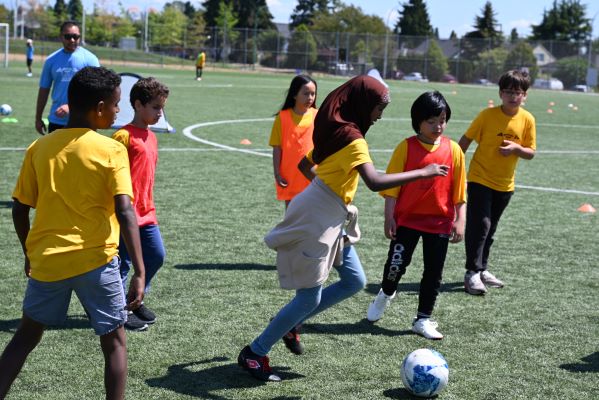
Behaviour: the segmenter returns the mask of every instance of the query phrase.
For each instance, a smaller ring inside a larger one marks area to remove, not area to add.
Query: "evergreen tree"
[[[232,2],[234,11],[238,17],[238,22],[235,27],[238,28],[249,28],[253,29],[256,28],[261,30],[274,28],[274,25],[272,21],[273,17],[269,10],[265,0],[233,0]]]
[[[481,11],[483,15],[475,17],[474,31],[469,32],[463,37],[468,40],[463,41],[464,54],[466,58],[475,59],[482,53],[491,49],[499,47],[503,44],[503,36],[502,32],[496,29],[498,25],[492,5],[491,1],[487,1]]]
[[[67,12],[70,19],[79,23],[81,23],[83,15],[83,6],[81,0],[69,0],[67,7]]]
[[[514,44],[514,43],[518,42],[519,38],[518,32],[517,32],[516,28],[513,28],[510,33],[510,43]]]
[[[207,28],[215,27],[217,25],[216,20],[219,14],[219,9],[221,2],[229,2],[225,0],[206,0],[201,4],[204,9],[204,18]]]
[[[433,30],[424,0],[409,0],[409,3],[400,3],[400,6],[403,7],[395,27],[394,32],[404,36],[433,36]]]
[[[298,0],[295,8],[290,16],[290,26],[293,30],[300,25],[312,26],[317,13],[329,13],[328,5],[329,1],[327,0]]]
[[[53,8],[54,15],[57,20],[61,22],[68,19],[67,6],[64,0],[56,0],[56,2]]]
[[[590,39],[592,29],[591,24],[589,19],[585,17],[586,13],[586,5],[581,4],[579,0],[561,0],[558,4],[557,0],[554,0],[552,7],[549,11],[544,11],[542,20],[539,25],[532,25],[532,34],[531,39],[538,40],[559,40],[577,42]]]

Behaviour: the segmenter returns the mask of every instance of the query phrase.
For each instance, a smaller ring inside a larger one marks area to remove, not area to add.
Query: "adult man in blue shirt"
[[[64,127],[68,121],[69,109],[67,95],[67,91],[70,80],[75,73],[87,66],[99,67],[99,60],[93,53],[79,46],[81,37],[79,25],[72,21],[67,21],[62,24],[60,29],[63,48],[56,51],[47,58],[42,69],[36,106],[35,126],[37,131],[42,135]],[[43,112],[52,88],[52,103],[48,118],[49,124],[47,128],[42,119]]]

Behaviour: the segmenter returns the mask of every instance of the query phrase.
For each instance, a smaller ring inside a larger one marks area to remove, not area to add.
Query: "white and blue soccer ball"
[[[1,106],[0,104],[0,115],[6,116],[11,114],[12,112],[12,108],[10,105],[6,104],[2,104]]]
[[[438,352],[430,349],[419,349],[412,352],[405,357],[402,364],[400,374],[404,385],[407,390],[414,395],[420,397],[431,397],[437,395],[444,389],[448,382],[449,374],[448,364],[444,357]]]

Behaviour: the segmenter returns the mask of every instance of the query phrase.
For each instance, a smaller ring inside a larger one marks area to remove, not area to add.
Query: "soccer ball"
[[[407,355],[403,361],[400,374],[403,383],[406,389],[415,396],[422,397],[431,397],[436,395],[442,391],[448,383],[449,371],[447,362],[443,356],[438,352],[430,349],[418,349]]]
[[[11,114],[12,112],[12,108],[10,105],[6,104],[2,104],[0,107],[0,115],[6,116]]]

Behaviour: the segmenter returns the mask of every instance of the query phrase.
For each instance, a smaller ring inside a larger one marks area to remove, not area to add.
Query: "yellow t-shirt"
[[[363,139],[356,139],[348,145],[337,152],[329,156],[319,164],[316,170],[316,175],[347,204],[351,203],[356,192],[359,180],[359,174],[356,167],[365,163],[373,163],[369,154],[367,142]],[[312,157],[312,150],[308,155],[308,159],[313,162]]]
[[[36,209],[35,216],[26,241],[27,254],[31,264],[31,277],[37,280],[51,282],[65,279],[88,272],[105,264],[118,253],[119,235],[119,224],[116,218],[114,206],[114,196],[124,194],[133,197],[127,150],[121,143],[85,128],[71,128],[58,130],[37,140],[27,149],[20,173],[12,197],[24,204]]]
[[[459,145],[452,140],[450,140],[453,166],[453,204],[466,203],[466,187],[465,160],[464,155]],[[407,140],[403,140],[396,148],[389,162],[386,173],[399,173],[404,172],[407,159],[408,144]],[[381,195],[391,197],[398,198],[402,186],[398,186],[380,192]],[[438,145],[419,142],[424,148],[430,152],[434,151],[440,146]]]
[[[515,170],[519,159],[517,155],[504,156],[499,152],[499,148],[504,140],[509,140],[536,151],[536,128],[534,115],[520,107],[515,116],[507,116],[498,105],[497,107],[485,109],[478,115],[464,134],[468,139],[476,141],[478,145],[469,166],[468,181],[481,184],[495,190],[504,192],[513,191],[515,187]]]
[[[310,108],[305,114],[301,115],[297,114],[291,108],[291,116],[294,124],[301,128],[306,128],[313,124],[314,118],[314,114],[318,112],[316,108]],[[282,130],[281,120],[279,114],[277,114],[273,123],[269,140],[269,146],[273,147],[276,146],[281,146]]]

